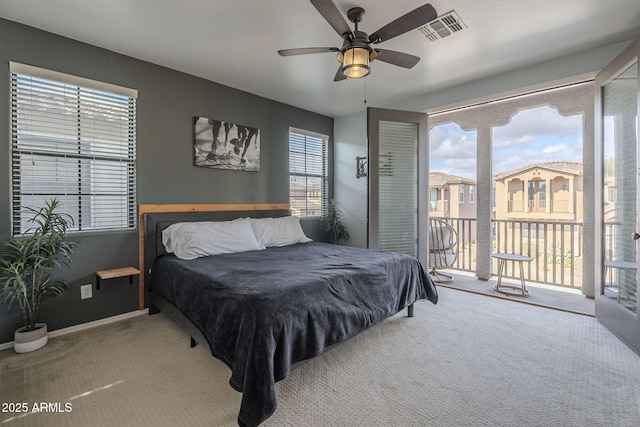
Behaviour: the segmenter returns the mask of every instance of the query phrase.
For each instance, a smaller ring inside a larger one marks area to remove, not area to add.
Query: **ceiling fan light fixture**
[[[368,75],[370,71],[369,63],[370,59],[370,52],[368,49],[359,47],[353,47],[346,50],[342,55],[342,71],[347,78],[362,78]],[[338,57],[340,57],[339,53]]]
[[[365,12],[362,7],[353,7],[348,10],[347,17],[354,25],[354,29],[346,22],[333,0],[311,0],[312,4],[332,28],[339,34],[343,41],[342,47],[322,47],[300,48],[277,50],[281,56],[288,56],[332,52],[337,52],[337,59],[340,65],[334,77],[335,82],[342,81],[348,78],[364,78],[370,73],[370,63],[376,59],[389,64],[409,69],[416,65],[420,58],[406,53],[385,49],[378,49],[371,46],[386,41],[429,23],[438,17],[437,13],[431,4],[427,3],[407,13],[383,26],[369,36],[367,33],[358,29]]]

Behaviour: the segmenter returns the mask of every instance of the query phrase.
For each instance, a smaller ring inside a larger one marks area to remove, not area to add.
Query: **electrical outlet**
[[[81,299],[85,299],[92,298],[92,284],[85,284],[87,285],[83,285],[80,287],[81,293]]]

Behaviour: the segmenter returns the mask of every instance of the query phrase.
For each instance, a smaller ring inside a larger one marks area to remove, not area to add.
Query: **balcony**
[[[569,200],[552,200],[550,201],[551,205],[551,212],[558,213],[568,213],[570,212],[569,207]]]
[[[505,211],[503,215],[508,219],[512,220],[527,218],[531,220],[536,220],[542,217],[552,215],[555,219],[563,221],[576,221],[576,212],[571,210],[572,202],[569,200],[558,200],[552,199],[548,201],[535,199],[526,201],[520,200],[508,200]]]
[[[450,212],[449,209],[449,200],[436,200],[430,201],[429,208],[431,217],[448,217]]]
[[[435,285],[442,286],[479,294],[487,295],[533,305],[561,310],[566,312],[591,316],[595,316],[595,304],[593,299],[584,298],[580,290],[574,288],[549,285],[527,281],[527,287],[531,292],[530,296],[526,298],[520,297],[512,297],[496,293],[493,288],[497,281],[496,276],[487,281],[479,281],[472,272],[451,269],[444,272],[450,275],[455,279],[451,283]],[[511,279],[503,279],[503,282],[512,282],[511,284],[519,286],[519,279],[515,280]]]
[[[558,213],[569,213],[569,200],[550,200],[550,210],[547,212],[546,207],[546,200],[531,200],[527,202],[528,212],[535,212]],[[520,213],[524,212],[524,200],[508,200],[507,205],[508,212],[516,212]]]
[[[586,298],[582,295],[583,231],[583,223],[551,221],[492,220],[492,251],[525,255],[531,257],[534,261],[525,265],[524,272],[527,288],[532,292],[528,298],[499,295],[492,289],[496,282],[497,261],[492,258],[492,267],[493,277],[487,281],[478,280],[475,276],[477,243],[476,238],[477,222],[476,218],[438,218],[446,221],[457,230],[459,245],[459,255],[454,265],[446,272],[454,277],[453,283],[440,285],[482,294],[519,301],[524,303],[559,309],[565,311],[593,316],[595,312],[594,300]],[[507,262],[506,270],[503,274],[503,281],[512,281],[514,285],[519,285],[520,273],[518,263]]]
[[[527,283],[543,284],[580,290],[582,285],[583,224],[575,222],[551,221],[492,220],[492,251],[497,252],[519,254],[531,257],[533,261],[525,266],[524,276]],[[476,240],[477,220],[473,218],[436,218],[444,220],[453,226],[458,233],[459,251],[457,260],[451,269],[472,273],[476,272],[476,254],[477,244]],[[506,270],[503,277],[519,279],[520,275],[517,263],[507,261]],[[497,260],[492,260],[492,271],[497,273]]]

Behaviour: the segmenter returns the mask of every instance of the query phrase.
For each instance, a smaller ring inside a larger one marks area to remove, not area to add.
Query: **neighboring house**
[[[577,223],[583,223],[583,163],[561,161],[533,163],[526,167],[494,175],[494,206],[493,219],[504,223],[497,228],[502,228],[506,224],[512,231],[516,242],[523,239],[551,245],[547,250],[551,251],[553,247],[562,247],[566,244],[565,251],[573,256],[577,271],[582,271],[581,257],[582,251],[582,233],[575,235]],[[565,222],[569,224],[558,229],[550,224]],[[506,250],[500,246],[499,251]],[[504,245],[508,244],[505,240]]]
[[[475,201],[476,191],[476,181],[466,178],[437,171],[429,173],[429,208],[431,217],[460,218],[476,218],[476,205]]]
[[[494,219],[501,220],[514,220],[582,222],[583,218],[583,174],[582,163],[561,161],[553,162],[536,163],[522,168],[505,172],[494,176]]]
[[[454,220],[458,224],[448,221],[459,231],[458,242],[462,244],[469,244],[474,242],[477,237],[476,220],[476,192],[477,186],[476,181],[463,177],[436,171],[429,173],[429,216],[432,218],[441,218]]]
[[[306,185],[298,185],[294,182],[290,182],[290,209],[294,215],[299,216],[303,213],[305,214],[301,216],[318,217],[322,216],[322,188],[321,184],[305,186]]]

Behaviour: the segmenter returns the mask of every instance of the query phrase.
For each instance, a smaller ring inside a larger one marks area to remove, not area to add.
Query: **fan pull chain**
[[[364,104],[368,103],[367,102],[367,79],[365,76],[364,81]]]

